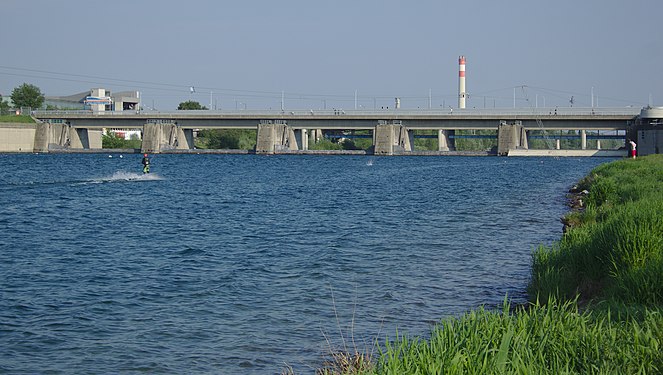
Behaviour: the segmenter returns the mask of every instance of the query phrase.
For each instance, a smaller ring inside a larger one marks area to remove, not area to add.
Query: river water
[[[524,302],[532,251],[538,244],[550,244],[561,236],[566,190],[605,159],[576,158],[420,157],[206,155],[156,155],[149,175],[141,175],[140,155],[77,154],[0,155],[0,373],[170,373],[275,374],[290,365],[299,373],[312,373],[331,349],[372,350],[374,341],[401,334],[426,337],[433,323],[445,317],[457,315],[482,304],[498,305],[507,294],[517,302]]]

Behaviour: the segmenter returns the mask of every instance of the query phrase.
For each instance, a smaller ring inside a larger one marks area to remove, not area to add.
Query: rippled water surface
[[[539,244],[552,244],[561,234],[560,216],[565,212],[564,195],[568,187],[606,159],[583,158],[403,157],[207,155],[155,155],[151,175],[141,176],[140,155],[95,155],[0,155],[0,373],[182,373],[277,374],[288,364],[300,373],[313,373],[331,347],[370,348],[375,338],[393,337],[398,332],[425,337],[433,322],[483,304],[498,305],[507,293],[519,301],[524,301],[532,250]]]

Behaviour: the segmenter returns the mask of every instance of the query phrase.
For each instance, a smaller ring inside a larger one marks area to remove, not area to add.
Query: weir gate
[[[41,152],[57,149],[101,149],[101,136],[103,129],[140,129],[142,133],[142,152],[154,153],[193,150],[193,131],[200,129],[257,129],[256,153],[269,154],[308,150],[309,142],[318,140],[323,131],[355,131],[368,130],[373,141],[372,153],[376,155],[406,154],[414,151],[414,137],[426,130],[426,137],[437,137],[439,152],[454,151],[455,132],[459,130],[494,130],[498,141],[498,154],[506,155],[511,150],[528,149],[528,139],[532,131],[540,131],[556,140],[559,148],[559,137],[555,138],[554,132],[573,130],[577,132],[584,150],[586,148],[587,132],[592,132],[594,139],[623,138],[639,117],[641,109],[627,108],[550,108],[504,109],[390,110],[375,111],[359,110],[232,111],[212,111],[208,110],[163,112],[149,112],[36,111],[32,115],[42,122],[37,124],[34,151]]]

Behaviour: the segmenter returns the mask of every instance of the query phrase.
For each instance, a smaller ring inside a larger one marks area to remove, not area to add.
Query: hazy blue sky
[[[48,96],[73,94],[101,86],[115,91],[140,90],[144,104],[162,110],[174,110],[179,102],[194,99],[209,107],[211,91],[213,106],[224,109],[246,108],[253,109],[279,108],[284,91],[286,108],[353,108],[356,90],[359,105],[368,108],[393,105],[394,97],[400,97],[404,108],[428,107],[430,91],[433,106],[457,106],[458,55],[467,56],[468,107],[513,107],[514,86],[528,85],[528,89],[516,89],[517,106],[567,106],[572,95],[576,106],[591,106],[592,87],[599,106],[645,106],[652,97],[654,105],[663,105],[663,0],[506,0],[446,1],[344,0],[326,1],[300,0],[261,1],[163,0],[65,1],[43,0],[1,0],[0,5],[0,93],[6,95],[23,82],[35,84]],[[189,86],[196,87],[196,93],[190,94]]]

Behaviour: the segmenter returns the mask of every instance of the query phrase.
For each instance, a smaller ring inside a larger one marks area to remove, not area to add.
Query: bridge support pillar
[[[148,153],[158,153],[169,150],[186,149],[193,149],[193,129],[183,129],[175,123],[145,123],[143,128],[141,152]]]
[[[256,146],[256,153],[261,154],[272,154],[294,150],[298,150],[298,145],[294,130],[285,123],[280,120],[263,120],[258,126]]]
[[[516,121],[513,123],[508,123],[502,120],[498,128],[498,149],[497,151],[498,155],[508,155],[509,150],[514,149],[527,149],[528,147],[527,134],[525,129],[522,125],[522,121]]]
[[[69,144],[68,148],[72,148],[74,149],[78,148],[83,149],[102,149],[102,129],[75,128],[71,127],[69,133]]]
[[[295,134],[298,147],[302,150],[308,150],[308,144],[309,140],[308,135],[308,130],[306,129],[300,129],[298,133],[297,131]]]
[[[585,130],[581,130],[580,132],[581,144],[581,148],[582,150],[586,150],[587,148],[587,141],[586,132]]]
[[[54,149],[102,149],[102,131],[84,128],[73,128],[70,124],[60,123],[38,123],[36,127],[33,152],[47,152]]]
[[[50,140],[51,123],[37,123],[36,128],[34,141],[34,145],[33,152],[48,152]]]
[[[438,130],[438,151],[455,151],[455,140],[453,137],[455,134],[455,130]]]
[[[522,128],[520,132],[520,138],[521,148],[524,149],[529,149],[528,142],[529,132]]]
[[[413,143],[411,143],[409,131],[402,125],[400,121],[391,121],[393,122],[380,121],[374,130],[373,145],[374,143],[373,154],[378,155],[391,155],[400,153],[411,152]]]
[[[309,142],[313,142],[315,144],[323,138],[323,133],[322,129],[311,129],[309,133]]]

